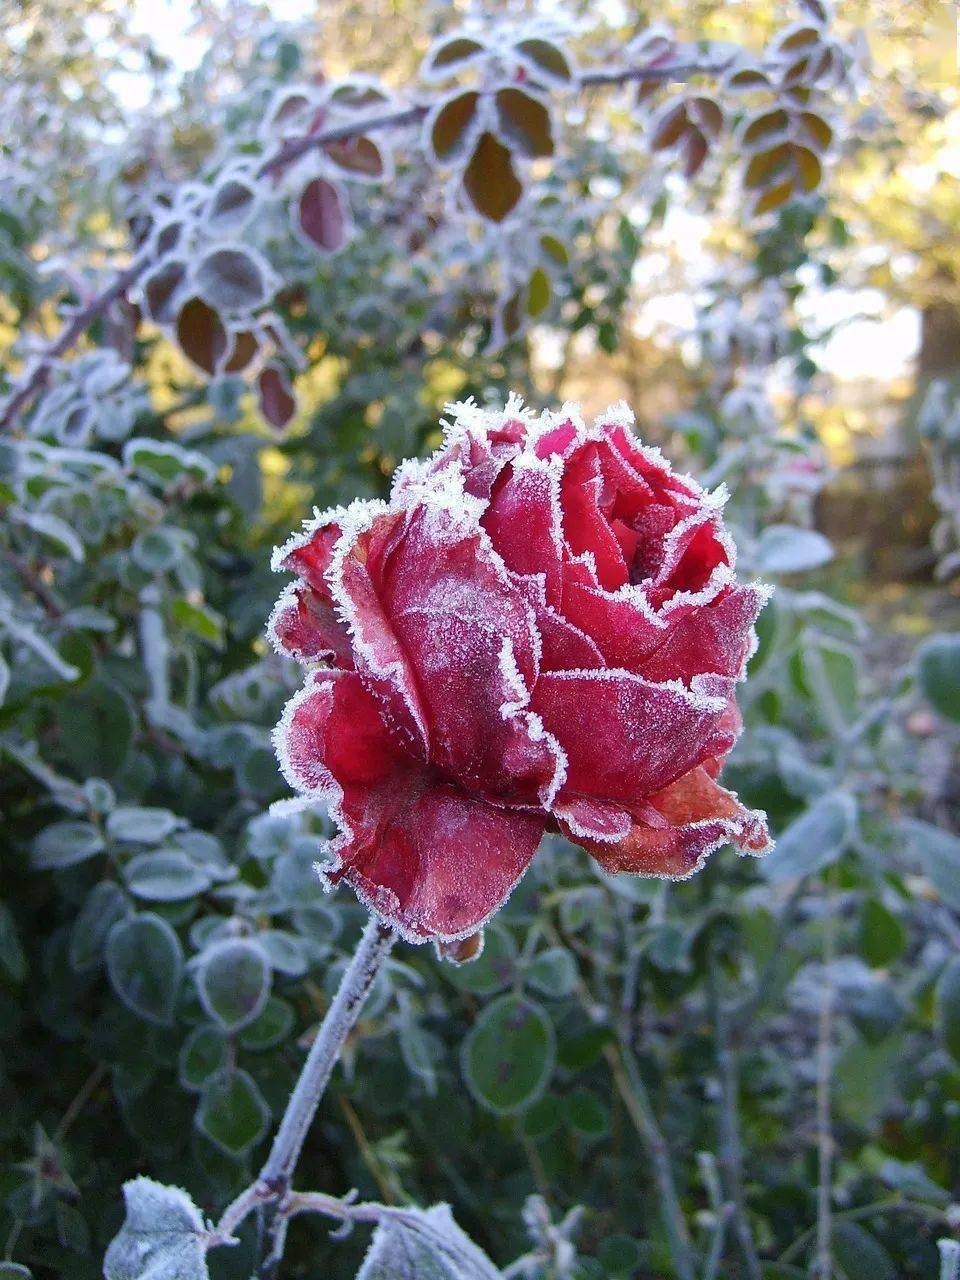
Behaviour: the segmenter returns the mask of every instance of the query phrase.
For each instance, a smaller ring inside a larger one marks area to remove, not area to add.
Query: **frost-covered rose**
[[[340,833],[331,845],[330,879],[346,878],[365,902],[412,940],[464,938],[498,909],[524,872],[545,830],[559,831],[584,848],[608,871],[685,878],[719,845],[730,840],[744,852],[761,853],[768,843],[763,815],[746,809],[715,780],[741,726],[733,694],[753,645],[753,624],[766,596],[764,587],[735,582],[733,545],[722,527],[721,500],[674,473],[656,450],[639,445],[626,407],[612,408],[590,429],[573,409],[533,416],[512,399],[504,412],[483,412],[471,403],[455,406],[442,448],[427,462],[406,462],[397,472],[389,502],[361,501],[319,515],[275,554],[274,567],[299,576],[282,594],[269,625],[275,645],[312,669],[275,732],[283,773],[298,793],[327,802]]]

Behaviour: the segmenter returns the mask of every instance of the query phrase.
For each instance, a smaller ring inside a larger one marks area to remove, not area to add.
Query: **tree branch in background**
[[[57,337],[30,363],[19,384],[15,386],[0,409],[0,430],[11,428],[22,410],[43,393],[55,362],[74,348],[89,328],[107,312],[113,303],[123,298],[155,262],[155,254],[146,251],[139,254],[100,292],[78,311]],[[380,116],[370,116],[313,134],[285,140],[275,153],[263,162],[257,172],[258,178],[268,177],[312,151],[327,145],[384,130],[400,129],[421,124],[431,110],[432,102],[392,110]],[[699,74],[718,74],[730,64],[704,60],[670,66],[637,66],[585,73],[579,77],[578,88],[614,86],[644,81],[663,82],[688,79]]]

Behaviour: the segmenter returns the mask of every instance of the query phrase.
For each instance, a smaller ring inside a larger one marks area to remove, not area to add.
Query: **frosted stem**
[[[355,1024],[367,996],[396,938],[393,929],[371,916],[352,959],[343,975],[337,992],[324,1018],[287,1106],[268,1157],[259,1175],[258,1184],[261,1196],[270,1195],[271,1201],[261,1209],[260,1280],[272,1280],[282,1256],[288,1219],[276,1210],[290,1189],[292,1176],[308,1131],[346,1039]]]
[[[163,621],[159,610],[160,596],[156,587],[151,586],[144,589],[139,596],[141,605],[139,624],[142,660],[150,688],[151,714],[165,711],[170,705],[169,662],[169,648]]]

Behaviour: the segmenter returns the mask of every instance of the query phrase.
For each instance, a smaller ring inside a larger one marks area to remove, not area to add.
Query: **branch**
[[[31,365],[29,371],[19,386],[15,387],[0,411],[0,430],[10,427],[21,409],[45,387],[53,363],[73,348],[86,331],[117,300],[136,282],[152,263],[152,255],[144,253],[134,259],[108,286],[77,312],[60,334]]]
[[[74,347],[89,328],[146,273],[156,260],[151,252],[144,251],[83,307],[57,337],[30,365],[29,370],[0,408],[0,430],[11,428],[21,410],[43,391],[54,363]],[[315,134],[285,140],[274,154],[265,159],[257,171],[257,177],[269,176],[310,152],[329,144],[380,131],[416,125],[425,119],[434,103],[417,104],[328,129]],[[682,81],[699,74],[716,74],[728,68],[730,61],[721,64],[705,61],[673,65],[628,67],[584,73],[577,81],[580,88],[607,87],[645,81],[661,82]]]

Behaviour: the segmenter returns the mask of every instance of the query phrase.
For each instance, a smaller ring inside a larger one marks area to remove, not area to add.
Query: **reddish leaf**
[[[427,75],[441,71],[450,75],[485,51],[485,47],[478,39],[462,36],[456,36],[440,44],[424,65],[424,71]]]
[[[778,54],[788,53],[793,54],[800,52],[809,52],[822,43],[822,34],[818,28],[810,26],[800,26],[783,33],[774,43],[774,51]]]
[[[667,106],[667,108],[658,113],[651,125],[650,147],[654,151],[666,149],[676,144],[685,132],[688,125],[686,103],[682,101]]]
[[[489,132],[484,132],[478,142],[465,171],[463,181],[465,190],[477,211],[491,221],[500,222],[515,208],[522,194],[522,187],[515,172],[511,152]]]
[[[549,79],[563,83],[569,82],[572,78],[571,66],[563,50],[553,42],[538,37],[519,41],[514,48],[533,68],[536,72],[546,75]]]
[[[247,367],[258,351],[258,342],[256,337],[251,331],[240,331],[233,334],[233,343],[229,357],[223,367],[225,373],[237,373]]]
[[[325,148],[326,154],[339,167],[348,173],[364,177],[379,178],[384,174],[383,156],[374,142],[367,136],[360,136],[328,144]]]
[[[441,106],[433,118],[429,131],[431,146],[437,159],[443,161],[452,157],[464,142],[476,113],[479,95],[476,91],[469,91],[446,100]]]
[[[687,131],[682,148],[684,173],[687,178],[692,178],[698,173],[708,155],[709,145],[705,136],[697,127],[692,127]]]
[[[506,88],[496,92],[496,103],[501,129],[515,143],[523,154],[530,157],[545,157],[553,154],[554,146],[550,113],[544,103],[523,90],[516,88]]]
[[[218,313],[197,296],[187,301],[180,311],[177,323],[177,338],[183,352],[194,364],[209,375],[213,375],[227,348],[227,334]]]
[[[778,108],[773,110],[764,112],[752,119],[744,130],[742,137],[742,144],[749,149],[756,149],[758,145],[767,146],[775,139],[785,134],[789,125],[789,117],[786,111]]]
[[[770,86],[770,77],[758,66],[744,66],[733,72],[726,79],[727,87],[739,91],[745,91],[760,88],[766,88]]]
[[[793,160],[797,176],[797,186],[806,191],[811,191],[817,188],[822,176],[822,167],[819,159],[814,152],[803,146],[793,146]]]
[[[743,184],[750,189],[767,186],[771,182],[779,177],[790,163],[792,147],[787,143],[781,143],[771,149],[759,153],[752,158],[747,168]]]
[[[285,373],[282,369],[275,365],[268,365],[260,373],[257,380],[261,413],[270,426],[278,431],[283,430],[291,421],[296,411],[296,401]]]
[[[809,141],[812,148],[819,150],[825,150],[830,146],[833,136],[833,129],[826,120],[812,112],[801,112],[797,118],[798,132],[803,139]]]
[[[350,110],[363,110],[389,102],[389,95],[377,84],[362,77],[357,77],[340,82],[330,91],[330,100],[340,107]]]
[[[724,119],[723,112],[720,106],[714,99],[704,96],[695,96],[688,102],[687,111],[689,119],[698,126],[701,132],[710,140],[716,140],[721,131]]]
[[[793,193],[793,184],[792,179],[788,179],[768,189],[759,196],[753,207],[754,214],[759,215],[779,207],[788,201]]]
[[[207,217],[208,223],[218,231],[234,230],[245,222],[253,207],[255,199],[253,190],[247,183],[231,177],[219,186],[214,195]]]
[[[338,187],[321,178],[313,179],[304,189],[298,203],[298,219],[300,227],[306,237],[319,249],[325,252],[334,252],[342,248],[347,239],[346,218],[343,197]]]
[[[171,321],[175,313],[175,296],[186,275],[186,264],[178,260],[170,260],[159,267],[148,276],[144,284],[144,295],[148,314],[157,324],[165,324]]]

